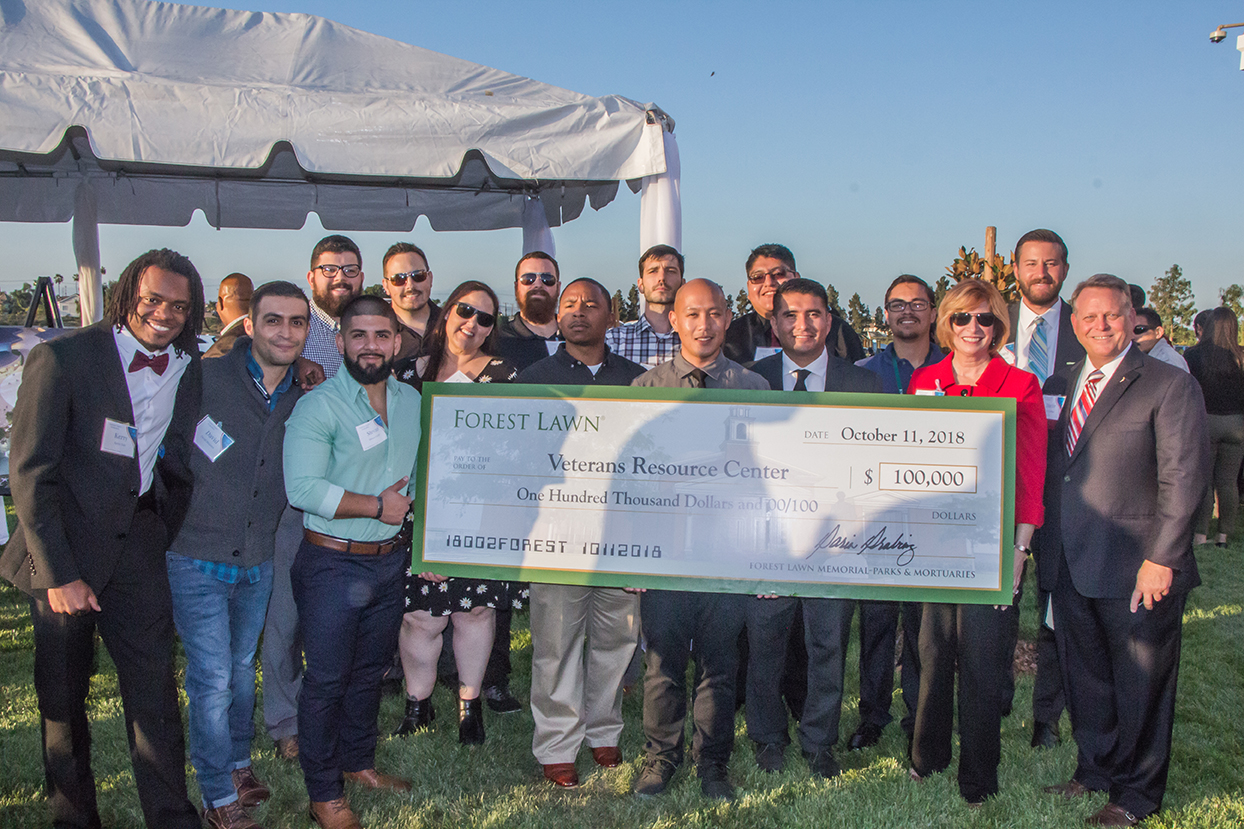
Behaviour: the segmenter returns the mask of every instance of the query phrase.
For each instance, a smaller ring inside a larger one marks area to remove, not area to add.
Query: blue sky
[[[983,248],[985,225],[997,226],[1001,251],[1034,226],[1055,228],[1070,245],[1071,281],[1105,270],[1147,287],[1175,262],[1192,281],[1199,308],[1213,305],[1220,287],[1244,280],[1242,262],[1244,79],[1232,29],[1224,43],[1211,44],[1207,35],[1220,23],[1244,22],[1243,2],[807,2],[449,2],[258,0],[253,9],[318,14],[355,27],[588,94],[618,94],[659,105],[675,117],[682,164],[684,244],[689,276],[708,276],[737,291],[749,249],[776,240],[794,249],[802,275],[834,284],[846,299],[856,291],[873,307],[894,275],[907,271],[935,281],[961,246]],[[212,292],[223,275],[239,269],[260,280],[304,277],[308,250],[323,233],[313,215],[301,231],[214,231],[198,214],[188,228],[103,227],[101,253],[111,275],[148,247],[172,246],[194,259]],[[633,283],[638,252],[638,198],[623,187],[614,203],[554,231],[564,275],[597,277],[613,290]],[[433,233],[422,219],[409,237],[428,250],[440,297],[462,279],[483,278],[508,295],[522,232]],[[6,266],[0,288],[46,273],[74,271],[69,225],[0,225]],[[380,277],[380,256],[396,234],[357,233],[370,283]]]

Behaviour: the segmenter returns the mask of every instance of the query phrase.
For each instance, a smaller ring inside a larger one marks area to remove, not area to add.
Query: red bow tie
[[[146,367],[150,368],[156,375],[162,375],[168,367],[169,359],[168,352],[155,357],[149,357],[140,351],[136,351],[128,369],[130,373],[136,372]]]

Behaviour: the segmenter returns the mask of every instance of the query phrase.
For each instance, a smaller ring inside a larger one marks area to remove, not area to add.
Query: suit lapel
[[[1102,388],[1094,405],[1088,416],[1078,437],[1070,461],[1073,462],[1080,453],[1082,447],[1091,437],[1100,424],[1108,417],[1111,410],[1119,401],[1130,386],[1140,375],[1143,367],[1143,358],[1137,348],[1132,348],[1104,388]]]
[[[1085,352],[1074,332],[1071,320],[1071,306],[1062,300],[1058,340],[1056,345],[1054,366],[1051,375],[1058,373],[1073,365],[1085,356]]]
[[[106,323],[100,323],[97,350],[99,356],[98,365],[103,390],[108,397],[109,409],[123,414],[125,424],[135,425],[132,403],[125,374],[125,368],[121,364],[121,360],[110,326]]]

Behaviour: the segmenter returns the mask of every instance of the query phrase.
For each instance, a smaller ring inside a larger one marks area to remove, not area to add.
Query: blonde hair
[[[1007,305],[1001,294],[991,283],[975,278],[965,278],[945,294],[938,308],[938,318],[935,331],[938,339],[943,346],[952,350],[953,332],[950,317],[956,313],[971,312],[983,302],[987,303],[996,320],[993,329],[993,336],[989,350],[991,356],[996,355],[1000,346],[1007,342],[1010,329]]]

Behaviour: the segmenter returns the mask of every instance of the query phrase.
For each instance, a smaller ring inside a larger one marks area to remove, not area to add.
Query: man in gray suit
[[[1069,271],[1067,247],[1061,237],[1052,230],[1038,229],[1024,234],[1017,243],[1014,254],[1015,274],[1022,300],[1009,306],[1011,340],[1007,347],[1013,352],[1017,366],[1034,374],[1042,384],[1043,393],[1050,400],[1067,395],[1070,371],[1084,358],[1085,350],[1076,337],[1071,321],[1071,306],[1059,296]],[[1051,748],[1060,743],[1059,721],[1065,706],[1064,695],[1053,632],[1046,623],[1050,598],[1047,592],[1039,590],[1037,598],[1038,628],[1036,647],[1036,674],[1033,695],[1033,732],[1031,744],[1034,748]],[[1010,614],[1012,648],[1018,637],[1018,614]],[[1041,533],[1034,537],[1034,552],[1039,554]],[[1014,689],[1012,680],[1009,692],[1003,691],[1008,707]]]
[[[836,776],[840,770],[832,749],[838,740],[845,665],[854,601],[844,599],[779,597],[754,597],[747,599],[748,666],[746,696],[746,718],[749,737],[755,742],[757,765],[767,773],[782,770],[785,748],[789,742],[787,714],[778,681],[786,668],[788,643],[800,604],[807,664],[791,668],[807,673],[807,695],[799,721],[800,746],[812,772],[827,779]],[[782,283],[775,291],[773,325],[783,351],[755,362],[751,370],[767,380],[772,389],[799,392],[882,392],[877,375],[829,353],[825,343],[832,324],[826,290],[815,281],[796,277]]]
[[[1160,809],[1169,767],[1183,612],[1187,593],[1200,582],[1191,543],[1193,519],[1208,476],[1209,458],[1205,409],[1200,390],[1189,374],[1145,355],[1131,343],[1135,317],[1127,284],[1114,276],[1099,273],[1079,285],[1072,296],[1074,329],[1088,356],[1072,373],[1067,399],[1054,432],[1046,482],[1046,530],[1038,562],[1041,589],[1052,594],[1054,626],[1078,756],[1073,778],[1045,790],[1073,799],[1092,791],[1109,791],[1109,802],[1087,821],[1093,825],[1135,825]]]

